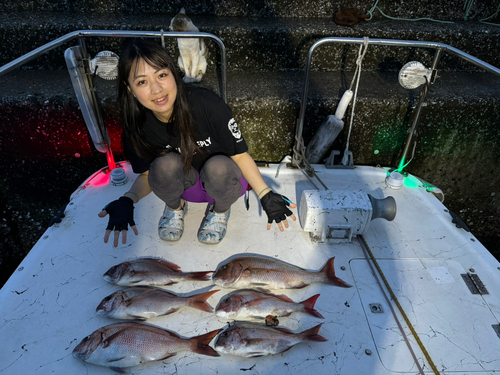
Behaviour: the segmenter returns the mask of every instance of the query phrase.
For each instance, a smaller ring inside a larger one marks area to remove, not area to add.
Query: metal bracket
[[[332,226],[328,225],[327,228],[327,233],[326,237],[330,239],[347,239],[348,241],[352,241],[353,232],[352,227],[351,225],[340,225]]]
[[[333,150],[330,155],[325,161],[325,168],[330,169],[354,169],[353,160],[353,155],[351,151],[348,151],[348,164],[346,165],[341,164],[341,162],[343,155],[342,156],[339,150]]]
[[[452,223],[456,225],[457,228],[459,228],[463,229],[468,232],[470,232],[470,230],[463,220],[457,215],[451,211],[448,211],[450,215],[452,218]]]
[[[469,273],[465,274],[461,274],[462,278],[472,294],[488,295],[489,293],[488,291],[481,280],[477,274],[474,274]]]

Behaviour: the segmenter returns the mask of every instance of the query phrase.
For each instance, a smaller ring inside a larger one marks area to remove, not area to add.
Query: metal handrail
[[[115,30],[79,30],[67,34],[44,45],[16,59],[0,68],[0,77],[9,72],[44,54],[49,51],[58,47],[63,44],[80,37],[121,37],[125,38],[129,37],[164,38],[194,38],[212,39],[218,44],[221,55],[221,97],[227,104],[227,75],[226,71],[227,63],[226,48],[220,38],[212,34],[200,32],[181,32],[159,31],[137,31]]]
[[[500,69],[475,57],[449,45],[443,43],[419,41],[384,39],[368,39],[368,45],[375,45],[399,47],[408,47],[429,48],[434,49],[440,52],[445,51],[461,58],[489,72],[500,76]],[[300,150],[301,148],[303,127],[306,109],[309,84],[309,75],[311,67],[312,59],[313,54],[316,48],[324,44],[336,43],[339,44],[362,44],[365,42],[364,38],[334,37],[325,37],[314,43],[309,50],[306,66],[304,84],[301,100],[299,116],[297,121],[296,140],[297,146],[293,149]],[[437,60],[434,64],[437,65]]]

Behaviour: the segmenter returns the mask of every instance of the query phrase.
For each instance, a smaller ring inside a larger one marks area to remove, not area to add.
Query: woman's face
[[[173,107],[177,93],[177,87],[174,76],[169,68],[158,69],[151,66],[142,59],[138,59],[133,65],[128,78],[129,88],[131,92],[144,107],[150,109],[161,121],[165,122],[169,121],[173,111]]]

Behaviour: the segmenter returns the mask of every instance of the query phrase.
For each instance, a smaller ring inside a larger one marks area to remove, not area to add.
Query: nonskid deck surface
[[[266,232],[266,219],[254,193],[250,193],[250,210],[246,210],[243,197],[233,205],[226,238],[218,245],[205,245],[198,242],[196,235],[206,209],[206,204],[190,204],[183,237],[177,243],[166,243],[158,238],[156,226],[165,206],[152,193],[136,205],[135,216],[140,235],[129,232],[129,242],[116,248],[102,242],[107,220],[97,218],[97,213],[109,202],[127,191],[135,177],[125,162],[129,183],[118,187],[110,185],[108,175],[98,172],[74,193],[62,222],[47,231],[0,292],[0,337],[4,337],[0,354],[0,374],[63,374],[109,374],[112,370],[78,361],[71,354],[77,344],[96,329],[117,321],[96,315],[95,310],[102,298],[121,288],[106,282],[102,276],[113,265],[140,257],[159,257],[176,264],[184,271],[214,271],[220,263],[237,254],[256,254],[269,256],[312,271],[320,270],[330,257],[335,257],[335,274],[354,287],[346,289],[324,284],[314,284],[303,289],[274,291],[298,302],[320,293],[315,308],[325,319],[299,313],[280,319],[280,325],[298,333],[323,323],[319,333],[329,341],[302,343],[279,355],[254,358],[243,358],[230,356],[210,357],[183,351],[173,358],[135,368],[132,372],[139,374],[282,374],[312,372],[319,374],[370,374],[419,373],[419,367],[427,373],[432,373],[430,360],[440,373],[452,372],[489,374],[500,370],[500,339],[495,328],[500,318],[500,299],[496,291],[500,285],[500,265],[472,235],[454,225],[446,208],[413,177],[408,177],[402,190],[391,190],[385,184],[386,169],[359,166],[352,170],[329,170],[316,165],[317,173],[330,189],[363,190],[377,198],[394,196],[399,210],[393,222],[378,219],[372,222],[364,237],[382,272],[381,276],[357,239],[350,243],[313,244],[298,222],[289,221],[291,227],[281,234],[276,225]],[[197,336],[228,325],[213,314],[193,309],[185,309],[168,316],[152,319],[147,322],[176,332],[183,337]],[[277,165],[260,169],[270,187],[298,203],[303,190],[315,190],[314,186],[299,170],[282,167],[276,178]],[[175,284],[164,288],[177,293],[192,294],[217,288],[209,280]],[[488,295],[472,294],[460,275],[476,273],[489,291]],[[414,335],[383,283],[385,277],[418,337]],[[231,289],[222,289],[207,300],[213,308]]]

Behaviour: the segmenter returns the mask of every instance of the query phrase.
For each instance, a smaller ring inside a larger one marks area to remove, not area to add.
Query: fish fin
[[[113,371],[114,371],[118,373],[124,374],[129,373],[129,370],[126,368],[115,367],[111,366],[112,367],[108,367]]]
[[[206,301],[208,298],[220,290],[214,290],[207,292],[198,294],[190,297],[190,299],[189,306],[190,306],[197,309],[208,312],[213,312],[213,309]]]
[[[126,328],[126,327],[124,328],[119,330],[105,339],[106,340],[102,341],[102,346],[103,348],[107,348],[115,339],[117,336],[121,335],[122,331],[128,328]],[[121,323],[117,323],[115,324],[119,324]],[[123,323],[121,324],[125,324],[127,323]],[[112,360],[115,361],[117,360]]]
[[[264,356],[265,354],[261,352],[249,352],[247,355],[247,357],[250,357],[255,358]]]
[[[269,284],[263,283],[254,282],[250,284],[253,286],[258,286],[256,287],[265,286]]]
[[[107,361],[108,363],[115,362],[119,361],[125,358],[126,358],[126,356],[122,356],[122,357],[112,359],[108,359]]]
[[[172,270],[175,271],[181,271],[181,268],[177,265],[171,262],[161,259],[153,259],[156,261],[161,264],[165,265],[166,266]]]
[[[166,356],[158,360],[160,361],[165,360],[172,357],[176,355],[176,353],[168,353]]]
[[[135,320],[144,321],[148,320],[146,319],[148,318],[142,317],[144,316],[132,315],[127,315],[130,317]]]
[[[313,316],[324,319],[324,318],[319,312],[314,309],[314,306],[320,294],[316,294],[308,299],[300,303],[300,304],[304,306],[304,308],[305,312]]]
[[[322,325],[322,323],[314,327],[299,334],[302,338],[302,339],[310,341],[328,341],[327,339],[320,335],[318,333]]]
[[[262,321],[263,316],[261,315],[252,315],[248,316],[248,320],[249,318],[251,321],[255,321],[259,322]]]
[[[310,285],[308,284],[302,283],[302,284],[293,288],[294,289],[302,289]]]
[[[180,308],[175,308],[177,309],[172,309],[167,312],[167,313],[159,315],[157,316],[166,316],[176,312],[180,310]]]
[[[282,295],[275,295],[275,297],[276,297],[283,301],[288,302],[294,303],[294,301],[290,298],[288,296]]]
[[[269,354],[266,350],[266,352],[262,351],[258,351],[259,346],[260,347],[266,346],[270,339],[262,338],[257,338],[253,339],[244,339],[245,347],[252,349],[255,349],[255,351],[248,352],[247,355],[249,357],[258,357],[263,356]],[[253,346],[254,348],[251,347]]]
[[[280,331],[284,333],[293,334],[295,333],[290,330],[290,329],[283,327],[275,327],[275,329]]]
[[[178,297],[178,295],[177,294],[163,289],[160,289],[152,287],[147,289],[151,289],[147,292],[148,294],[153,293],[158,293],[156,292],[161,291],[162,296],[163,295],[165,294],[171,297]]]
[[[278,352],[275,354],[280,354],[285,352],[291,349],[295,344],[293,345],[291,345],[288,347],[279,352]]]
[[[345,288],[352,287],[353,286],[348,284],[342,280],[340,278],[336,277],[334,267],[334,261],[335,257],[331,257],[325,265],[320,272],[325,274],[327,278],[327,282],[333,285],[341,287],[347,287]]]
[[[210,356],[219,356],[221,355],[208,345],[216,335],[224,329],[218,329],[196,337],[190,338],[191,344],[191,351],[200,354]]]
[[[205,281],[210,279],[211,278],[207,275],[210,273],[212,273],[215,271],[204,271],[202,272],[195,272],[189,273],[188,278],[190,280],[196,280]]]
[[[267,294],[271,294],[270,290],[260,287],[256,287],[251,289],[252,290]]]

